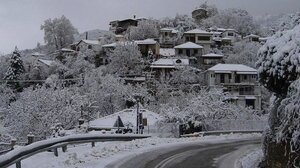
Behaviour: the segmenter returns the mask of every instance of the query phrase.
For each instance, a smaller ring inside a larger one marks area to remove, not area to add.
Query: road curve
[[[223,143],[214,144],[204,143],[206,144],[201,143],[197,144],[195,143],[183,145],[172,149],[164,148],[157,150],[152,151],[141,154],[121,162],[112,163],[106,166],[106,168],[121,168],[119,167],[126,168],[216,168],[215,159],[237,150],[238,149],[244,146],[248,146],[254,144],[260,144],[260,139],[251,140],[235,141],[228,143],[229,142]]]

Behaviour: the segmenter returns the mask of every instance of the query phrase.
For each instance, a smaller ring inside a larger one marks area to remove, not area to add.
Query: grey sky
[[[174,16],[178,13],[183,14],[190,14],[193,9],[206,0],[0,0],[0,52],[9,53],[13,50],[16,44],[21,49],[32,48],[36,46],[37,42],[43,43],[43,31],[40,30],[40,26],[45,19],[59,17],[63,15],[70,19],[74,26],[81,32],[93,29],[108,29],[108,24],[110,20],[129,17],[136,15],[139,17],[151,17],[159,19],[168,16]],[[252,15],[262,15],[267,13],[271,14],[288,13],[299,11],[300,7],[300,0],[208,0],[209,4],[215,4],[220,9],[237,7],[248,10]]]

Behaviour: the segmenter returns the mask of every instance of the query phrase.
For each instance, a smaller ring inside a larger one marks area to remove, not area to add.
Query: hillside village
[[[173,18],[158,19],[139,17],[134,15],[130,18],[112,20],[109,24],[109,30],[101,30],[97,29],[78,33],[70,21],[65,17],[46,20],[41,27],[45,34],[45,45],[38,44],[36,48],[19,51],[17,46],[12,54],[0,57],[0,87],[1,99],[0,110],[2,127],[0,141],[8,143],[12,139],[19,141],[26,141],[28,134],[34,134],[37,141],[60,135],[53,135],[56,125],[60,126],[70,134],[87,132],[91,130],[107,129],[108,124],[104,126],[105,120],[112,122],[119,116],[126,116],[133,130],[144,129],[145,123],[150,123],[155,128],[170,124],[178,126],[181,134],[217,129],[213,123],[238,121],[234,129],[251,126],[242,125],[248,123],[254,125],[262,122],[267,123],[265,118],[270,117],[270,122],[277,126],[268,128],[270,139],[280,136],[282,144],[292,133],[295,138],[291,140],[294,144],[299,142],[299,134],[295,132],[285,132],[289,125],[282,126],[283,120],[288,120],[294,124],[292,130],[298,130],[297,119],[291,119],[290,110],[281,106],[299,100],[289,94],[298,93],[299,65],[299,34],[295,33],[299,27],[300,14],[291,14],[282,17],[271,23],[279,23],[274,27],[262,27],[247,11],[240,9],[231,9],[221,10],[212,5],[205,3],[191,11],[190,15],[177,15]],[[281,150],[270,140],[270,152],[264,150],[266,158],[276,162],[271,156],[277,155],[271,148]],[[277,39],[290,42],[295,42],[296,50],[289,47],[284,48],[286,43],[275,43]],[[144,119],[142,115],[133,119],[138,110],[146,111]],[[277,108],[288,111],[285,115],[278,112]],[[297,161],[297,156],[290,152],[290,157]],[[64,30],[53,33],[60,25]],[[149,121],[145,118],[149,114],[153,120]],[[299,145],[294,145],[295,150],[299,152]],[[287,62],[278,61],[277,57]],[[223,23],[226,18],[231,21]],[[276,58],[271,55],[279,53]],[[50,27],[57,23],[57,27]],[[282,134],[278,133],[279,127]],[[291,35],[285,38],[285,34]]]

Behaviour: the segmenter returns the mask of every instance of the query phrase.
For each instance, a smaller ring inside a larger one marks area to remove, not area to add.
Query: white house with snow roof
[[[192,63],[193,60],[194,62],[195,66],[197,64],[198,66],[196,67],[200,67],[201,58],[203,51],[203,47],[200,45],[196,44],[192,42],[187,42],[185,43],[174,47],[175,51],[175,55],[177,56],[184,57],[188,57]]]
[[[76,51],[85,51],[89,49],[94,51],[96,52],[100,52],[101,48],[101,44],[99,40],[80,40],[76,45]]]
[[[215,65],[220,63],[224,63],[224,55],[220,54],[210,53],[203,55],[202,56],[201,62],[203,69],[207,69]]]
[[[247,41],[248,42],[259,42],[259,40],[260,36],[252,34],[249,35],[244,37],[243,40]]]
[[[207,83],[209,87],[223,87],[224,91],[230,92],[230,97],[228,97],[229,100],[241,106],[246,107],[251,107],[257,110],[261,110],[261,88],[258,81],[258,74],[257,70],[247,66],[240,64],[217,64],[207,70],[206,79],[207,77]]]
[[[191,30],[186,32],[185,31],[183,35],[185,42],[192,42],[200,45],[204,47],[204,53],[206,53],[210,50],[211,46],[213,43],[213,33],[205,31],[205,30],[198,29],[195,29]]]
[[[169,79],[171,76],[171,72],[177,69],[178,68],[188,66],[190,65],[190,61],[189,59],[173,58],[161,58],[156,61],[152,62],[150,67],[151,69],[154,73],[155,78],[161,80],[159,81],[164,81]]]

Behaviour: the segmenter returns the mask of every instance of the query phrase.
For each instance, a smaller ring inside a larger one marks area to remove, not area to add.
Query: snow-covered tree
[[[76,88],[48,88],[44,87],[32,89],[31,87],[24,90],[16,101],[11,103],[9,107],[5,111],[5,126],[7,127],[10,134],[19,140],[23,140],[30,131],[39,138],[44,138],[50,134],[50,127],[58,121],[63,124],[63,127],[67,129],[73,128],[77,123],[77,121],[80,117],[80,107],[85,101],[84,97],[80,95]]]
[[[226,63],[235,64],[242,64],[247,65],[254,68],[256,67],[256,62],[257,62],[259,58],[258,59],[257,53],[259,49],[261,46],[261,44],[254,42],[249,43],[249,42],[242,41],[240,42],[234,43],[234,45],[232,48],[232,49],[231,53],[227,54],[229,55],[225,61]]]
[[[212,89],[213,90],[204,89],[204,88],[196,93],[185,93],[179,92],[174,95],[178,96],[171,96],[169,103],[163,104],[159,112],[167,117],[169,121],[179,121],[183,123],[190,122],[195,123],[200,122],[204,122],[208,119],[214,120],[223,119],[252,119],[259,118],[251,110],[244,108],[238,106],[225,101],[227,96],[220,90]]]
[[[229,8],[231,9],[226,9],[221,11],[217,14],[207,19],[202,22],[205,27],[213,27],[215,26],[223,28],[231,28],[237,30],[241,35],[245,36],[252,33],[255,34],[259,34],[258,30],[259,32],[258,26],[254,21],[252,16],[245,10],[233,8]]]
[[[127,31],[125,35],[127,39],[132,40],[142,40],[150,38],[158,38],[159,35],[158,26],[157,22],[153,20],[145,20],[138,22],[138,23],[137,27],[130,27]]]
[[[293,103],[297,103],[296,99],[298,95],[297,87],[299,86],[296,81],[294,85],[290,85],[299,78],[300,72],[300,62],[299,58],[300,52],[300,26],[299,24],[290,30],[279,31],[267,41],[265,45],[258,52],[260,59],[257,64],[259,68],[260,81],[264,86],[275,94],[276,98],[270,114],[269,124],[270,128],[265,138],[265,149],[266,164],[270,167],[280,164],[284,167],[291,167],[295,166],[299,168],[300,164],[299,159],[294,158],[295,153],[299,155],[299,148],[297,146],[289,146],[289,144],[295,142],[295,135],[298,135],[300,122],[293,122],[297,121],[298,115],[297,106]],[[274,151],[283,151],[285,152],[274,153]],[[275,160],[279,157],[282,159]],[[288,92],[290,88],[291,92]]]
[[[110,62],[107,66],[107,69],[109,73],[123,76],[130,75],[141,75],[142,71],[144,68],[144,66],[141,53],[137,45],[133,43],[127,43],[123,45],[117,45],[115,49],[110,53],[109,54],[109,58]]]
[[[6,54],[6,56],[2,55],[0,55],[0,79],[4,79],[5,75],[6,71],[7,72],[9,65],[9,58]]]
[[[178,30],[182,33],[186,31],[194,29],[198,27],[194,19],[187,15],[182,15],[178,14],[174,17],[176,18],[171,18],[167,17],[161,20],[160,23],[160,27],[172,27]]]
[[[41,30],[44,30],[44,39],[47,45],[56,49],[60,49],[67,46],[72,43],[73,43],[74,39],[74,34],[78,34],[78,32],[76,28],[75,29],[71,22],[71,21],[64,16],[62,16],[59,18],[49,19],[45,20],[43,25],[41,25]]]
[[[11,57],[9,61],[9,66],[4,78],[6,80],[8,80],[7,83],[10,86],[14,89],[19,91],[21,90],[21,86],[20,86],[19,82],[15,81],[21,78],[21,74],[23,74],[25,70],[24,67],[23,62],[21,58],[20,52],[18,50],[16,46],[15,50],[11,56]]]

